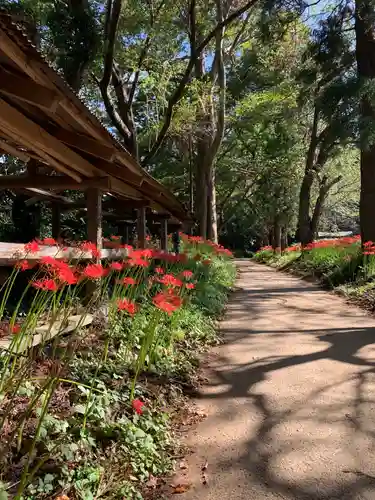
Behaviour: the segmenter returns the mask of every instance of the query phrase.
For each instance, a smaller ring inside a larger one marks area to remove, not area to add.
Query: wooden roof
[[[50,189],[56,192],[66,189],[83,189],[93,186],[115,194],[120,199],[146,200],[151,208],[159,212],[166,212],[180,220],[190,219],[187,212],[174,195],[142,169],[136,161],[89,110],[59,74],[46,62],[21,29],[14,23],[8,14],[0,12],[0,152],[10,154],[26,162],[31,158],[49,167],[52,175],[33,178],[27,177],[0,176],[1,186],[13,186],[15,182],[20,182],[20,187]]]

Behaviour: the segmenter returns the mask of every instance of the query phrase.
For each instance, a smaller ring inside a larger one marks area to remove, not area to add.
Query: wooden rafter
[[[36,83],[29,78],[23,78],[16,75],[1,68],[0,69],[0,93],[26,102],[35,106],[49,110],[56,110],[57,106],[61,99],[56,92]]]
[[[61,128],[56,131],[53,135],[62,142],[79,150],[88,153],[93,156],[100,158],[109,162],[113,160],[115,153],[115,148],[107,146],[99,142],[95,139],[89,137],[85,135],[72,132]]]
[[[109,177],[97,177],[84,180],[81,182],[76,182],[66,177],[59,176],[25,175],[16,176],[14,175],[7,175],[5,176],[0,176],[0,189],[40,188],[55,189],[63,190],[67,189],[76,190],[83,190],[94,187],[98,188],[104,191],[111,190],[111,182]]]
[[[5,141],[1,139],[0,140],[0,148],[8,154],[18,158],[22,161],[26,162],[28,161],[30,157],[24,152],[14,147]]]
[[[80,173],[89,177],[97,175],[100,175],[100,171],[94,167],[86,160],[77,154],[60,141],[58,140],[37,124],[32,121],[2,99],[0,99],[0,124],[3,128],[7,129],[30,141],[48,154],[63,163],[69,163],[70,167]]]
[[[40,159],[44,160],[46,164],[60,172],[67,175],[79,183],[81,181],[81,177],[75,172],[60,163],[54,158],[50,156],[41,148],[31,142],[31,141],[19,136],[16,131],[12,131],[7,129],[3,129],[2,132],[4,133],[13,140],[18,143],[23,143],[21,144],[29,149],[27,150],[32,150],[36,152],[37,156],[33,155],[32,157],[36,159]]]

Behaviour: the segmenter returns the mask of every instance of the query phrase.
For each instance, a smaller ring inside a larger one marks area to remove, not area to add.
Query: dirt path
[[[305,499],[344,500],[375,499],[375,319],[358,309],[347,305],[344,300],[298,279],[253,263],[238,261],[240,272],[236,291],[231,298],[226,318],[220,326],[226,343],[215,349],[208,359],[208,382],[196,404],[209,416],[189,436],[189,443],[196,451],[188,460],[188,478],[192,483],[191,489],[180,497],[186,500],[222,500]],[[202,485],[201,467],[207,459],[207,485]]]

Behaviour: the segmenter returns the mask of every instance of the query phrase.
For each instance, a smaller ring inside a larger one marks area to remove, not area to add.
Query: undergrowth
[[[338,291],[361,302],[368,307],[375,309],[375,258],[374,245],[370,242],[365,244],[362,249],[361,243],[358,237],[352,237],[335,240],[325,240],[315,242],[302,251],[299,245],[291,247],[283,252],[273,250],[269,247],[265,247],[255,254],[254,260],[267,264],[280,270],[286,270],[304,277],[316,277],[324,286]]]
[[[159,486],[158,478],[172,470],[174,455],[178,446],[173,431],[180,407],[184,405],[183,388],[195,381],[199,352],[216,341],[215,322],[221,315],[230,289],[235,280],[235,268],[227,254],[213,251],[213,245],[194,240],[185,244],[186,260],[182,266],[180,258],[164,272],[149,256],[148,269],[132,267],[139,284],[129,292],[125,311],[106,308],[89,330],[80,329],[70,337],[57,337],[52,344],[47,342],[23,355],[11,357],[17,368],[9,375],[9,357],[1,356],[0,367],[7,383],[0,398],[0,500],[10,499],[35,500],[53,498],[61,500],[125,499],[129,500],[147,498]],[[160,304],[155,300],[161,285],[166,300],[178,297],[178,307],[167,313],[168,302]],[[163,275],[176,282],[181,292],[162,284],[167,281],[156,277]],[[184,294],[182,276],[186,276],[189,295]],[[124,298],[116,299],[116,303],[122,306]]]

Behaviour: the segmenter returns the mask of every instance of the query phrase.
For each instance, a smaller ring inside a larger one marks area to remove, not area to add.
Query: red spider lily
[[[84,252],[91,252],[93,258],[100,258],[101,254],[100,250],[98,249],[96,244],[92,242],[83,242],[80,247],[80,249]]]
[[[145,237],[146,241],[151,241],[151,237],[148,235]]]
[[[53,246],[57,245],[56,239],[48,237],[40,241],[40,244],[46,246]]]
[[[190,236],[189,239],[190,242],[193,243],[203,243],[203,241],[204,241],[202,237],[198,236]]]
[[[77,277],[72,270],[68,267],[66,268],[60,268],[58,271],[58,275],[57,275],[60,282],[70,285],[76,284],[78,282],[78,278]]]
[[[138,306],[132,301],[126,298],[122,299],[117,300],[117,306],[119,310],[123,311],[127,311],[130,315],[134,315],[138,310]]]
[[[183,270],[181,274],[184,278],[188,279],[192,278],[193,274],[193,272],[189,270]]]
[[[291,246],[285,249],[286,252],[293,252],[300,251],[301,249],[301,248],[300,244],[296,244],[298,245]]]
[[[186,283],[185,286],[187,289],[193,289],[195,288],[195,284],[193,283]]]
[[[134,399],[132,402],[132,407],[135,411],[137,414],[142,415],[143,411],[143,407],[146,405],[142,401],[138,399]]]
[[[207,266],[211,264],[211,259],[204,259],[202,262],[203,265],[207,265]]]
[[[183,285],[182,281],[171,274],[166,274],[160,278],[157,279],[158,282],[167,286],[177,287],[181,287]]]
[[[363,246],[364,248],[368,248],[373,246],[375,244],[371,241],[368,241],[364,243]]]
[[[163,274],[165,273],[164,269],[160,267],[156,267],[155,269],[155,273],[159,274]]]
[[[58,260],[50,256],[44,256],[46,257],[42,257],[39,262],[43,265],[48,266],[55,268],[58,268],[60,264]]]
[[[148,267],[150,264],[150,262],[141,258],[130,258],[127,264],[130,266]]]
[[[173,294],[171,289],[171,292],[167,293],[162,293],[164,292],[159,293],[153,297],[153,303],[157,308],[166,312],[170,315],[175,311],[180,308],[182,304],[182,300],[180,296]]]
[[[375,249],[370,249],[372,250],[367,250],[363,252],[363,255],[375,255]]]
[[[57,291],[58,289],[58,285],[55,280],[48,278],[40,280],[33,281],[32,283],[31,283],[33,287],[39,289],[47,291]]]
[[[117,235],[112,235],[111,234],[110,239],[118,241],[119,240],[121,240],[121,236]]]
[[[129,251],[129,252],[132,251],[133,251],[133,247],[132,246],[127,244],[123,244],[122,247],[123,248]]]
[[[110,267],[113,270],[117,271],[121,271],[123,268],[123,264],[119,262],[111,262]]]
[[[273,249],[271,245],[267,245],[260,248],[261,253],[262,252],[265,251],[269,251]]]
[[[26,252],[33,253],[37,253],[40,249],[38,242],[34,240],[35,241],[28,242],[30,243],[25,244],[24,248]]]
[[[83,272],[84,275],[90,279],[99,279],[106,275],[106,271],[101,264],[90,264],[88,265],[87,265]]]
[[[124,277],[122,281],[123,284],[128,286],[137,284],[137,282],[134,278],[130,277]]]
[[[14,325],[10,327],[10,330],[12,334],[18,334],[21,330],[21,326],[17,324],[14,324]]]
[[[22,271],[24,271],[33,268],[27,260],[23,260],[18,262],[17,262],[15,267],[21,270]]]

